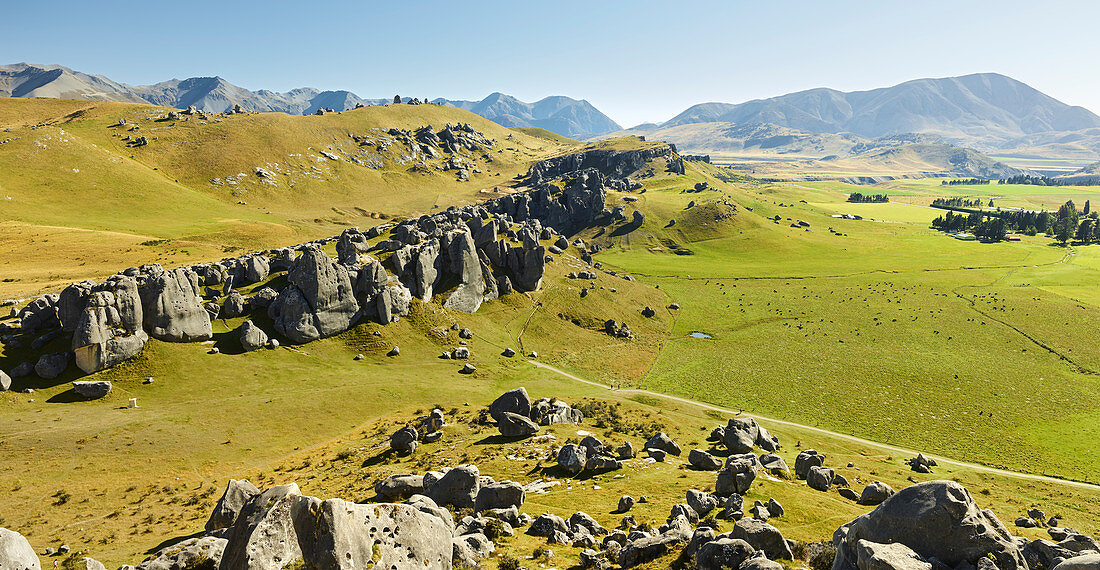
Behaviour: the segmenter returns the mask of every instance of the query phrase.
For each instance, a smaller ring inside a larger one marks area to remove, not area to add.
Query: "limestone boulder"
[[[164,271],[148,276],[140,290],[140,295],[144,330],[151,336],[160,340],[170,342],[195,342],[209,340],[212,336],[212,327],[209,315],[203,306],[200,288],[197,275],[189,270],[180,268],[170,271]]]
[[[277,332],[294,343],[304,343],[338,334],[347,330],[359,312],[359,306],[354,294],[351,279],[346,266],[333,262],[321,249],[309,248],[294,263],[288,272],[289,285],[280,292],[278,297],[268,309]]]
[[[0,528],[0,568],[7,570],[40,570],[40,562],[37,555],[25,537],[14,531],[4,528]]]
[[[260,490],[247,480],[235,480],[231,479],[228,483],[226,489],[214,508],[205,526],[207,532],[232,527],[235,523],[239,514],[247,503],[254,497],[260,494]]]
[[[838,549],[833,570],[850,570],[858,567],[859,554],[858,543],[862,540],[882,544],[900,543],[908,547],[923,559],[935,558],[953,568],[964,562],[975,566],[981,558],[991,556],[1000,570],[1026,570],[1028,566],[1015,540],[1004,526],[990,511],[980,509],[965,488],[952,481],[930,481],[910,486],[895,493],[874,509],[838,529],[833,535],[833,545]]]

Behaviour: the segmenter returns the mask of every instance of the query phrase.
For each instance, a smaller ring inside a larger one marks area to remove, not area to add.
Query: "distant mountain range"
[[[1100,128],[1100,117],[1083,107],[1067,105],[1021,82],[1000,74],[983,73],[947,78],[914,80],[890,87],[864,91],[845,92],[832,89],[820,88],[737,104],[723,103],[703,103],[692,106],[664,123],[640,125],[627,131],[640,134],[664,132],[686,125],[723,124],[727,129],[749,125],[773,125],[815,135],[825,134],[876,138],[913,133],[939,136],[949,143],[988,151],[1026,148],[1037,154],[1049,154],[1053,151],[1100,153],[1099,140],[1088,129]],[[705,150],[708,146],[696,129],[692,147],[695,151]],[[710,147],[721,148],[724,144],[716,139]],[[1067,139],[1081,147],[1064,147]]]
[[[12,65],[0,65],[0,96],[104,100],[146,103],[183,109],[192,106],[207,112],[223,112],[238,104],[246,111],[310,114],[320,109],[348,110],[360,105],[374,105],[392,102],[392,98],[364,99],[348,91],[322,91],[312,88],[301,88],[282,93],[266,90],[253,91],[234,85],[219,77],[198,77],[181,80],[174,79],[148,86],[134,86],[116,82],[102,75],[90,75],[58,65],[39,65],[21,63]],[[432,102],[464,108],[508,127],[540,127],[570,138],[587,139],[623,128],[585,101],[561,96],[548,97],[534,103],[526,103],[502,93],[493,93],[481,101],[469,101],[437,99]]]
[[[468,101],[436,99],[431,102],[450,105],[468,110],[505,126],[514,127],[540,127],[553,132],[576,139],[586,139],[621,130],[620,126],[585,100],[577,100],[562,96],[551,96],[531,104],[520,101],[514,97],[497,92],[492,94],[480,101]]]

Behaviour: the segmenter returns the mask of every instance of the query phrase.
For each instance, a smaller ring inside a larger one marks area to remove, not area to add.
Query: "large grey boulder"
[[[576,475],[584,469],[587,459],[587,453],[585,448],[579,445],[573,444],[567,444],[560,449],[557,455],[557,464],[564,470],[572,475]]]
[[[155,553],[136,566],[134,570],[217,570],[220,566],[227,539],[219,536],[210,535],[199,537],[191,538],[164,548]]]
[[[694,489],[689,489],[686,493],[686,500],[688,505],[697,513],[699,517],[704,517],[719,506],[719,500],[711,494]]]
[[[724,443],[731,453],[740,454],[751,453],[760,435],[760,429],[757,423],[751,418],[731,418],[724,430]]]
[[[874,481],[865,486],[859,498],[858,504],[862,505],[875,506],[879,505],[896,492],[887,484],[879,481]]]
[[[659,449],[669,454],[677,456],[681,455],[681,449],[679,445],[663,432],[658,432],[649,438],[644,445],[644,449]]]
[[[375,313],[378,321],[383,324],[393,322],[396,318],[408,315],[409,310],[412,299],[412,294],[397,278],[388,277],[380,292],[375,298],[376,309]]]
[[[62,374],[68,366],[70,362],[71,353],[65,352],[60,353],[52,353],[42,355],[34,366],[35,373],[42,379],[52,379],[56,378]]]
[[[401,428],[391,435],[389,442],[390,449],[399,455],[407,455],[411,454],[415,451],[420,435],[418,431],[415,427],[407,425]]]
[[[956,567],[961,563],[977,564],[979,559],[991,555],[1001,570],[1026,570],[1028,566],[1015,540],[997,518],[989,511],[980,509],[965,488],[952,481],[931,481],[910,486],[897,492],[873,510],[840,527],[833,535],[833,545],[838,549],[833,570],[851,570],[858,567],[857,543],[861,540],[884,544],[900,543],[910,548],[924,559],[935,558],[951,567]]]
[[[252,498],[260,494],[260,490],[247,480],[235,480],[231,479],[228,483],[226,489],[213,510],[205,526],[206,531],[212,531],[233,526],[242,509]]]
[[[34,550],[24,536],[14,531],[4,528],[0,528],[0,568],[7,570],[40,570],[40,562]]]
[[[462,465],[451,469],[440,479],[429,486],[425,483],[426,489],[424,494],[441,506],[451,505],[457,509],[474,508],[480,488],[480,475],[478,467],[474,465]]]
[[[733,538],[741,539],[751,545],[754,549],[763,550],[768,558],[774,560],[793,560],[793,555],[789,545],[777,528],[765,522],[752,518],[743,518],[735,523],[732,533]]]
[[[333,262],[321,249],[309,248],[294,262],[287,275],[289,285],[280,292],[278,297],[268,310],[277,332],[294,343],[304,343],[338,334],[349,329],[360,309],[355,297],[350,276],[346,266]]]
[[[247,320],[239,326],[235,332],[239,339],[243,350],[247,353],[263,347],[268,343],[269,339],[268,335],[259,327],[250,320]]]
[[[809,469],[806,477],[807,485],[811,488],[820,491],[828,491],[832,485],[835,474],[833,469],[824,467],[814,466]]]
[[[932,570],[932,564],[924,560],[910,548],[901,543],[883,544],[875,543],[861,539],[856,543],[857,563],[858,570]]]
[[[1100,553],[1094,553],[1092,554],[1087,554],[1066,559],[1055,566],[1052,570],[1100,570]]]
[[[731,457],[716,477],[715,494],[722,496],[727,496],[735,494],[742,495],[748,491],[756,477],[756,463],[747,456]]]
[[[658,536],[640,538],[629,543],[621,549],[618,562],[622,568],[629,568],[655,560],[665,555],[675,546],[684,542],[684,538],[679,533],[669,532]]]
[[[690,465],[696,469],[707,471],[717,471],[722,467],[723,462],[704,450],[700,449],[692,449],[689,453],[688,460]]]
[[[498,429],[503,436],[508,437],[524,437],[533,435],[539,431],[540,427],[525,416],[509,412],[502,412],[498,424]]]
[[[252,255],[247,258],[244,263],[244,270],[243,274],[247,284],[256,283],[265,280],[269,276],[270,270],[270,264],[266,257],[259,255]]]
[[[274,569],[297,565],[309,568],[352,569],[371,567],[389,568],[396,567],[451,568],[451,529],[437,516],[410,504],[357,504],[338,499],[321,500],[301,495],[294,484],[270,489],[248,501],[231,530],[219,568],[223,570],[243,568]]]
[[[445,570],[452,568],[452,554],[451,531],[439,517],[408,504],[357,504],[338,499],[329,499],[320,504],[319,515],[307,548],[303,549],[305,567],[351,570],[363,568],[439,568]]]
[[[377,495],[386,500],[391,500],[406,499],[418,494],[422,495],[424,491],[424,476],[412,474],[402,474],[400,475],[392,475],[376,483],[374,489]]]
[[[703,570],[737,569],[754,554],[755,549],[744,540],[732,538],[721,538],[702,545],[696,554],[696,569]]]
[[[209,340],[212,336],[212,328],[209,315],[202,304],[201,291],[197,275],[183,268],[178,268],[171,271],[164,271],[148,276],[140,290],[142,313],[144,328],[150,336],[167,342],[193,342]]]
[[[112,388],[112,382],[104,380],[93,380],[89,381],[76,381],[72,382],[74,391],[81,396],[87,399],[96,399],[103,398],[111,392]]]
[[[531,415],[531,400],[525,388],[519,387],[504,393],[491,403],[489,407],[489,413],[498,423],[506,412],[528,417]]]
[[[74,283],[63,289],[59,296],[57,307],[57,315],[63,331],[68,332],[74,331],[84,309],[87,305],[88,299],[97,285],[92,281],[87,280],[79,283]]]
[[[795,473],[798,478],[805,479],[807,476],[811,467],[818,466],[823,466],[825,460],[825,456],[812,449],[808,449],[801,452],[796,456],[795,465]]]
[[[337,258],[340,263],[349,266],[357,266],[359,262],[359,255],[368,251],[369,247],[367,240],[367,236],[359,231],[357,227],[345,229],[338,238],[336,245]]]
[[[237,290],[233,290],[227,295],[220,312],[220,315],[226,318],[236,318],[247,314],[247,301],[243,295]]]
[[[115,293],[105,291],[92,293],[85,299],[86,305],[81,311],[73,328],[72,347],[76,363],[80,369],[89,374],[111,367],[131,358],[141,351],[149,338],[141,327],[142,311],[134,279],[126,277],[115,283],[117,287]]]
[[[483,484],[478,491],[475,503],[475,510],[479,512],[487,510],[517,508],[524,504],[526,492],[521,484],[510,481],[503,481]]]
[[[450,233],[447,251],[450,264],[449,270],[458,277],[459,284],[443,303],[446,308],[469,313],[475,313],[485,299],[486,285],[482,269],[482,265],[477,253],[473,239],[468,231],[458,231]]]

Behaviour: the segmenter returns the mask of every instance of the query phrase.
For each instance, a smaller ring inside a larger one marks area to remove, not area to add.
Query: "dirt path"
[[[1100,485],[1045,476],[1017,472],[925,454],[928,457],[934,458],[938,463],[956,466],[994,474],[1095,490],[1100,490]],[[763,422],[799,428],[856,443],[890,451],[897,454],[915,456],[919,452],[815,427],[753,414],[741,414],[745,416],[752,417]],[[616,393],[642,394],[670,400],[730,415],[738,414],[738,412],[689,399],[641,389],[616,389]],[[532,364],[578,382],[605,389],[612,390],[609,386],[597,382],[584,379],[544,363],[528,360]]]

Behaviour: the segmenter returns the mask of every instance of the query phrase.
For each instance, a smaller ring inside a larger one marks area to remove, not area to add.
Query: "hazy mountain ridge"
[[[392,98],[364,99],[347,90],[323,91],[312,88],[297,88],[284,93],[267,90],[252,91],[235,85],[220,77],[194,77],[181,80],[174,79],[150,85],[136,86],[116,82],[104,76],[82,73],[60,65],[40,65],[21,63],[12,65],[0,65],[0,96],[61,98],[148,103],[181,109],[193,106],[206,112],[223,112],[239,104],[245,111],[311,114],[319,109],[348,110],[360,105],[390,104]],[[481,101],[467,101],[440,99],[433,101],[466,109],[506,126],[525,127],[540,127],[571,138],[589,138],[622,128],[585,100],[577,100],[561,96],[550,96],[534,103],[526,103],[503,93],[493,93]]]
[[[526,103],[506,94],[495,92],[480,101],[449,100],[441,98],[431,101],[435,103],[450,105],[468,110],[506,126],[517,127],[540,127],[565,136],[578,139],[585,139],[621,130],[622,127],[601,112],[585,100],[578,100],[563,96],[550,96],[533,103]]]
[[[1100,117],[1086,109],[1065,104],[1017,80],[996,73],[982,73],[958,77],[912,80],[891,87],[849,92],[820,88],[737,104],[711,102],[691,106],[659,127],[663,128],[692,123],[721,122],[744,124],[767,123],[815,133],[850,133],[871,138],[914,132],[940,135],[950,142],[982,149],[1009,148],[1013,140],[1040,133],[1072,131],[1100,127]]]

